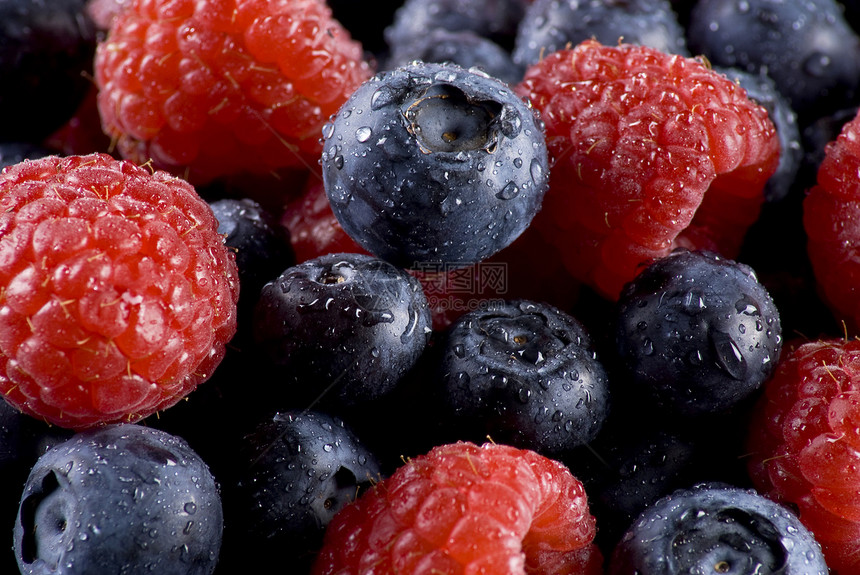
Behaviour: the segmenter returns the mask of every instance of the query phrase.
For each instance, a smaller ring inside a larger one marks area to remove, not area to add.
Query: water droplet
[[[645,338],[642,343],[642,353],[647,356],[654,355],[654,346],[653,341],[649,338]]]
[[[372,131],[370,127],[365,126],[357,129],[355,133],[355,137],[358,142],[363,143],[369,140],[372,134]]]
[[[519,194],[520,190],[514,182],[509,182],[503,189],[496,194],[496,197],[503,200],[509,200],[515,198]]]
[[[740,350],[729,334],[716,330],[710,330],[709,335],[718,365],[732,377],[738,380],[742,380],[746,376],[747,370],[747,363]]]
[[[543,186],[544,182],[544,171],[543,167],[538,159],[533,159],[530,165],[530,173],[532,181],[539,187]]]
[[[530,398],[531,392],[528,388],[522,387],[518,390],[517,397],[520,403],[527,404]]]
[[[523,163],[522,159],[520,157],[516,157],[513,161],[514,166],[518,169],[522,168]]]
[[[327,123],[323,126],[322,133],[324,138],[326,139],[330,138],[333,134],[335,129],[335,127],[333,123]]]
[[[453,352],[457,357],[461,359],[465,357],[466,354],[464,346],[462,344],[458,344],[453,347]]]
[[[831,57],[826,54],[815,52],[806,59],[803,64],[803,69],[806,73],[815,78],[827,76],[832,63]]]
[[[373,93],[370,104],[371,110],[377,110],[390,104],[395,100],[395,91],[386,86],[382,86]]]
[[[333,159],[333,165],[338,169],[342,169],[344,165],[344,158],[342,155],[338,154]]]

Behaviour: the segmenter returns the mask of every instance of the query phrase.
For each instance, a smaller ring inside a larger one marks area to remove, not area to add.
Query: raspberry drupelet
[[[186,181],[102,154],[84,156],[52,157],[18,163],[0,174],[0,392],[14,407],[59,426],[80,429],[103,423],[134,421],[173,405],[211,375],[224,356],[226,344],[236,332],[236,309],[239,287],[234,254],[227,249],[211,209]]]
[[[624,284],[633,279],[643,266],[679,247],[712,250],[726,257],[735,258],[747,229],[758,217],[763,199],[763,187],[777,167],[780,149],[776,131],[764,108],[751,101],[740,86],[694,59],[667,54],[650,47],[623,44],[609,47],[589,39],[572,48],[555,52],[529,68],[516,90],[536,107],[546,127],[547,145],[554,162],[543,207],[532,226],[555,245],[571,276],[615,300]]]

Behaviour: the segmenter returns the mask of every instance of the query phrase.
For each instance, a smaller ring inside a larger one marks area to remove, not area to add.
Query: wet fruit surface
[[[473,263],[485,259],[509,244],[523,232],[539,208],[548,183],[548,158],[541,125],[531,109],[506,85],[488,75],[451,65],[415,63],[374,77],[358,88],[323,132],[323,178],[332,209],[345,231],[366,250],[405,268],[434,262]]]

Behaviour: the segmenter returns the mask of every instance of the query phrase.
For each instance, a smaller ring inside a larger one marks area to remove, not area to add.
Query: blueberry
[[[79,433],[42,455],[32,469],[24,489],[14,530],[14,546],[21,573],[30,575],[114,573],[135,574],[211,574],[214,570],[221,546],[223,519],[221,502],[214,478],[198,455],[181,438],[139,425],[130,424],[109,426]]]
[[[335,215],[347,233],[368,251],[403,268],[430,262],[464,263],[481,261],[509,244],[524,231],[539,208],[548,184],[548,160],[543,128],[534,111],[505,84],[482,73],[447,64],[418,62],[379,74],[359,87],[341,108],[333,121],[324,128],[322,163],[325,188]]]
[[[274,281],[264,285],[254,315],[254,337],[273,363],[284,368],[284,377],[299,399],[312,400],[318,398],[331,406],[343,407],[359,405],[378,398],[391,391],[422,354],[431,333],[430,310],[420,282],[404,271],[381,259],[362,254],[330,254],[309,260],[287,269]]]
[[[235,252],[240,284],[240,324],[244,324],[245,317],[249,317],[255,305],[261,289],[266,283],[276,278],[285,269],[295,263],[290,243],[289,234],[271,213],[254,200],[243,197],[243,199],[222,199],[211,202],[210,206],[219,224],[217,231],[225,237],[225,244]]]
[[[848,25],[839,4],[834,0],[699,0],[692,9],[688,29],[688,41],[692,51],[704,55],[715,65],[737,67],[755,73],[765,70],[789,101],[804,125],[823,111],[845,106],[855,97],[860,79],[860,38]]]
[[[768,292],[759,282],[753,270],[747,265],[706,252],[693,252],[681,249],[652,263],[624,288],[618,302],[615,340],[624,376],[621,380],[635,392],[649,397],[674,414],[690,417],[729,411],[754,393],[773,372],[781,351],[782,335],[779,313]]]
[[[455,425],[464,431],[466,438],[475,441],[490,435],[493,439],[548,454],[558,454],[590,441],[596,436],[606,416],[608,407],[608,389],[606,371],[597,358],[589,335],[575,318],[547,304],[517,300],[489,305],[484,309],[465,314],[450,328],[441,362],[445,401]]]
[[[53,426],[23,413],[5,401],[0,400],[0,489],[4,493],[16,495],[3,497],[0,501],[0,525],[11,528],[12,519],[16,516],[18,505],[17,495],[21,492],[31,469],[41,455],[51,447],[68,439],[74,432]],[[14,573],[18,571],[16,559],[10,547],[5,547],[0,562],[0,573]]]
[[[96,43],[96,28],[85,9],[86,2],[82,0],[54,0],[47,2],[32,0],[6,0],[0,4],[0,120],[0,141],[39,142],[57,129],[71,117],[84,98],[91,84],[86,75],[91,75]]]
[[[785,508],[753,491],[719,484],[705,484],[677,491],[648,507],[625,534],[612,553],[607,574],[669,575],[695,573],[722,573],[736,575],[824,575],[828,573],[818,542],[797,518]]]
[[[234,499],[225,499],[228,526],[224,541],[232,542],[245,568],[257,567],[265,571],[268,566],[287,556],[304,563],[309,562],[321,542],[326,527],[335,514],[381,478],[379,464],[374,455],[341,419],[313,411],[288,411],[277,414],[244,437],[241,455],[235,462],[239,468]],[[252,557],[248,557],[247,549],[253,549]],[[290,572],[300,572],[294,565]]]
[[[468,30],[454,32],[442,29],[435,29],[414,38],[409,43],[398,46],[387,62],[387,68],[391,69],[407,65],[412,61],[419,60],[426,62],[442,63],[449,62],[456,64],[463,68],[476,68],[506,83],[513,85],[521,80],[524,70],[521,66],[514,64],[510,54],[503,48],[491,40]]]
[[[479,36],[487,38],[506,49],[512,46],[518,24],[523,16],[528,0],[406,0],[400,8],[395,12],[393,21],[385,31],[385,39],[390,49],[396,52],[399,46],[406,45],[429,31],[440,29],[454,32],[471,31]]]
[[[533,65],[546,55],[591,38],[607,45],[615,45],[620,41],[652,47],[668,53],[688,55],[684,30],[681,26],[668,0],[629,0],[621,1],[591,0],[534,0],[529,6],[519,26],[513,53],[513,61],[524,66]]]

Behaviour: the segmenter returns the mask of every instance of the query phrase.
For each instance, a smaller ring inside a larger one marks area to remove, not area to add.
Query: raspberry
[[[860,227],[857,223],[857,216],[860,211],[860,187],[857,183],[857,174],[860,167],[860,144],[857,140],[860,135],[860,116],[856,116],[843,126],[840,135],[825,148],[825,156],[818,170],[817,184],[809,190],[803,204],[803,224],[808,237],[807,250],[819,291],[838,320],[846,322],[855,330],[860,324],[860,300],[857,294],[860,287],[860,265],[856,260],[856,254],[860,245]]]
[[[675,247],[710,250],[734,259],[747,229],[757,218],[763,201],[763,186],[777,167],[780,141],[765,109],[752,102],[741,87],[696,60],[667,54],[650,47],[629,45],[605,46],[591,40],[552,54],[530,67],[516,90],[539,110],[546,126],[547,145],[555,161],[544,206],[532,224],[552,243],[558,246],[570,275],[614,300],[625,283],[634,278],[642,265],[668,254]]]
[[[289,231],[290,239],[297,264],[330,253],[367,253],[342,229],[332,210],[322,180],[312,177],[307,180],[303,190],[298,198],[288,203],[279,222]]]
[[[107,39],[98,46],[94,71],[99,89],[99,107],[105,131],[116,139],[121,156],[142,164],[151,158],[155,165],[198,184],[223,176],[299,169],[303,173],[318,160],[321,150],[319,135],[326,120],[371,73],[361,47],[333,17],[322,0],[295,0],[288,2],[269,2],[265,0],[134,0],[113,19]]]
[[[460,442],[436,447],[426,454],[410,460],[392,475],[339,512],[329,525],[321,553],[314,567],[314,575],[366,573],[371,565],[374,573],[451,574],[482,573],[503,575],[530,574],[601,574],[602,556],[592,541],[595,534],[595,522],[589,511],[582,484],[561,464],[530,451],[493,443],[481,445]]]
[[[857,498],[860,477],[860,340],[821,340],[800,344],[784,355],[773,377],[765,386],[765,395],[760,400],[753,414],[749,439],[749,471],[755,487],[770,498],[796,508],[800,519],[821,544],[829,567],[839,573],[856,573],[860,567],[860,503]]]
[[[137,420],[175,403],[211,375],[225,353],[225,345],[236,331],[237,273],[234,257],[224,244],[211,209],[186,182],[159,171],[153,172],[103,154],[62,158],[54,156],[15,164],[0,175],[0,393],[15,407],[54,424],[77,429],[102,423]]]

